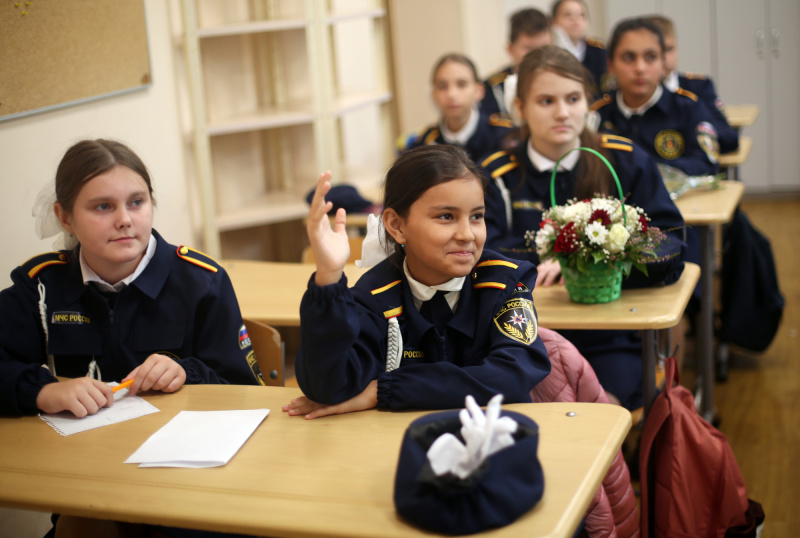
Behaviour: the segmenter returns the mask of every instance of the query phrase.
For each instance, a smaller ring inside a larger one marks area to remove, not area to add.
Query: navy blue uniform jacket
[[[607,78],[607,71],[606,50],[603,42],[597,39],[587,38],[584,58],[582,61],[583,66],[589,71],[592,76],[593,82],[593,93],[595,97],[599,97],[606,88]]]
[[[36,413],[35,400],[42,386],[56,380],[43,365],[47,363],[47,353],[54,355],[57,376],[85,377],[92,357],[96,360],[104,381],[119,381],[154,353],[163,353],[178,361],[186,372],[187,384],[214,383],[259,384],[258,368],[229,277],[212,259],[186,248],[170,245],[153,229],[157,242],[156,252],[144,271],[117,295],[112,314],[106,301],[94,286],[83,284],[77,250],[48,253],[33,258],[12,272],[13,285],[0,293],[0,414],[15,415]],[[49,342],[46,347],[38,303],[40,282],[45,288]]]
[[[524,235],[529,230],[539,230],[543,211],[551,207],[550,187],[552,171],[540,172],[533,165],[527,155],[528,141],[527,139],[511,152],[498,152],[486,158],[481,163],[491,180],[486,197],[487,246],[513,257],[538,262],[535,245],[526,246]],[[663,245],[660,255],[675,254],[671,259],[648,264],[648,277],[634,269],[624,283],[624,287],[643,287],[658,282],[672,283],[678,279],[683,269],[683,258],[685,247],[683,240],[683,220],[679,211],[669,196],[655,162],[639,147],[626,138],[606,134],[601,136],[601,145],[610,152],[610,162],[617,173],[627,203],[643,208],[650,219],[650,225],[659,227],[669,238],[669,244]],[[571,172],[557,172],[555,184],[556,205],[562,205],[574,197],[578,170],[583,160],[598,157],[582,151],[580,162]],[[618,192],[614,184],[611,194],[617,196]],[[503,191],[507,193],[508,201],[504,198]]]
[[[506,117],[481,111],[479,121],[475,132],[463,148],[473,160],[501,148],[503,141],[514,129],[512,121]],[[438,125],[434,125],[418,135],[408,143],[405,149],[410,150],[424,145],[439,144],[448,144],[442,135]]]
[[[498,101],[498,96],[505,96],[505,79],[514,72],[514,67],[510,66],[489,77],[484,83],[485,93],[480,105],[480,110],[488,114],[494,114],[496,113],[508,116],[510,111],[506,109],[504,98]]]
[[[550,372],[550,365],[546,350],[538,336],[538,325],[531,294],[535,284],[536,270],[530,263],[515,261],[486,250],[465,282],[454,315],[446,327],[446,335],[443,339],[415,307],[403,270],[386,259],[363,275],[352,288],[348,288],[345,277],[337,284],[317,287],[312,277],[301,304],[301,343],[296,362],[297,379],[305,395],[313,401],[329,404],[341,402],[357,395],[374,379],[378,379],[378,408],[407,409],[463,408],[466,395],[473,395],[480,405],[485,405],[493,395],[503,393],[505,402],[530,402],[530,390]],[[386,373],[387,334],[389,318],[397,318],[403,341],[403,353],[399,368]]]
[[[677,168],[689,175],[703,175],[716,174],[718,170],[719,145],[711,114],[695,95],[690,92],[680,89],[674,93],[663,87],[663,94],[657,103],[640,116],[635,115],[627,119],[618,108],[615,92],[605,95],[591,106],[600,113],[601,121],[601,130],[630,138],[647,152],[657,161]]]
[[[679,73],[678,77],[679,87],[689,91],[696,95],[705,106],[710,113],[714,121],[714,125],[717,131],[720,149],[720,153],[728,153],[736,151],[739,146],[739,137],[737,131],[731,127],[724,114],[720,108],[721,102],[717,95],[712,80],[704,76],[691,73]]]

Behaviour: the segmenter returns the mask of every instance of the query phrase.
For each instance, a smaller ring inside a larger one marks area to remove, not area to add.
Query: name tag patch
[[[51,317],[51,324],[72,324],[76,325],[92,323],[89,317],[79,312],[54,312]]]
[[[541,201],[527,200],[518,200],[512,202],[512,208],[516,210],[543,210],[543,204]]]
[[[403,350],[403,360],[408,359],[415,359],[419,360],[425,358],[425,352],[421,350],[409,349]]]

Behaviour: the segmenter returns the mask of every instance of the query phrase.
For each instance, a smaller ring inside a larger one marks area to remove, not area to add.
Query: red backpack
[[[725,436],[697,414],[692,393],[679,384],[679,377],[674,358],[668,357],[665,362],[666,386],[664,392],[657,397],[645,423],[641,439],[640,457],[642,504],[642,537],[647,538],[652,530],[655,537],[710,537],[755,536],[764,518],[760,504],[748,500],[745,484],[732,450]],[[652,466],[650,475],[645,471]]]

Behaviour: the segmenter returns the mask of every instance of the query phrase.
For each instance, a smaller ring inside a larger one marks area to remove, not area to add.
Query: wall
[[[176,72],[182,67],[175,64],[182,61],[174,42],[170,4],[157,0],[144,0],[146,16],[153,85],[144,90],[0,123],[0,191],[4,205],[0,215],[3,257],[0,261],[0,289],[10,285],[9,274],[13,268],[38,253],[52,250],[53,239],[40,240],[35,237],[31,208],[37,194],[45,182],[52,179],[61,156],[70,145],[83,138],[113,138],[123,141],[132,147],[146,163],[152,176],[158,205],[154,225],[170,242],[196,244],[198,236],[191,226],[191,208],[185,158],[186,154],[182,139],[176,89]]]

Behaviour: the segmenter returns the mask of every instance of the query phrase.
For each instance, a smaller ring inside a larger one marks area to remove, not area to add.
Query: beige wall
[[[147,27],[153,84],[145,90],[53,111],[41,113],[0,123],[0,190],[3,206],[0,216],[3,255],[0,261],[0,289],[10,285],[9,273],[12,269],[32,256],[52,249],[52,239],[40,240],[35,237],[31,208],[37,194],[45,181],[52,179],[61,156],[70,145],[83,138],[114,138],[129,144],[144,160],[152,175],[158,206],[154,225],[170,242],[196,244],[196,235],[192,232],[184,150],[181,133],[176,90],[176,72],[181,71],[179,51],[173,44],[174,1],[145,0]]]

